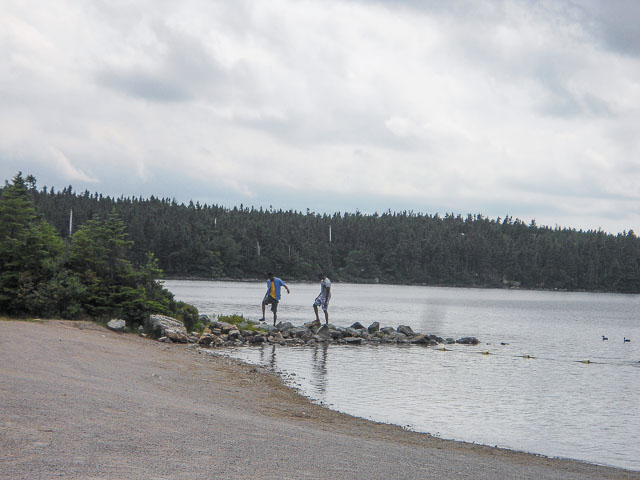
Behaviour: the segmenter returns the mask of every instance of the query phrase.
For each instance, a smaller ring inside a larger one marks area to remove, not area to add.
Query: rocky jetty
[[[323,324],[317,321],[307,323],[298,327],[288,322],[281,322],[274,326],[245,321],[239,324],[235,324],[212,320],[202,335],[189,335],[180,322],[172,318],[159,315],[151,315],[151,334],[162,341],[168,341],[176,343],[195,343],[208,348],[267,344],[290,345],[311,345],[321,343],[344,345],[377,344],[400,344],[434,346],[444,343],[455,343],[475,345],[480,342],[474,337],[464,337],[458,340],[444,339],[439,336],[415,332],[407,325],[400,325],[396,328],[390,327],[381,327],[377,321],[366,327],[357,321],[349,327],[343,327]]]

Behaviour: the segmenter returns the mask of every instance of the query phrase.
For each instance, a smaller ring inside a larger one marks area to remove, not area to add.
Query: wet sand
[[[43,322],[0,321],[0,479],[236,479],[445,479],[470,477],[488,479],[640,479],[639,473],[440,439],[341,414],[314,404],[284,386],[278,377],[258,367],[197,352],[194,346],[166,344],[128,334],[117,334],[90,322],[47,321]]]

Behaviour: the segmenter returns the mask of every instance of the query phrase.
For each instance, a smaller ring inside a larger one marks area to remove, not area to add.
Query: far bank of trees
[[[132,326],[144,323],[150,313],[162,313],[180,317],[189,326],[197,321],[197,310],[190,306],[174,300],[173,296],[155,280],[163,274],[153,253],[145,253],[136,265],[131,261],[134,243],[128,239],[125,225],[115,209],[95,216],[84,222],[73,235],[64,239],[48,221],[34,207],[34,177],[24,178],[19,174],[2,189],[0,197],[0,314],[16,316],[108,319],[112,317],[124,318]]]
[[[113,198],[89,192],[75,193],[71,186],[58,190],[45,187],[38,189],[34,178],[25,186],[36,206],[60,236],[68,236],[70,211],[73,210],[74,228],[90,225],[93,217],[105,218],[114,211],[124,223],[127,236],[133,243],[126,256],[138,268],[147,263],[147,252],[153,252],[160,268],[169,276],[209,278],[261,278],[271,269],[287,279],[315,279],[316,271],[324,271],[332,280],[437,285],[539,288],[640,293],[640,241],[632,230],[615,236],[604,232],[541,227],[508,217],[492,219],[479,215],[433,215],[410,212],[386,212],[382,214],[338,213],[331,215],[308,212],[263,210],[241,206],[231,208],[190,202],[186,205],[167,198]]]

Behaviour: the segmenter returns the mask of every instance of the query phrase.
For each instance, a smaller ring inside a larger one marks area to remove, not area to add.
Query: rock
[[[181,332],[180,332],[169,330],[166,335],[169,339],[175,343],[189,343],[189,341],[187,335]]]
[[[321,324],[322,323],[318,320],[313,320],[315,321],[305,323],[304,326],[305,327],[309,329],[320,328]]]
[[[138,328],[138,332],[139,334],[143,334],[144,332],[144,328],[141,324]]]
[[[239,339],[241,335],[239,330],[235,329],[234,330],[230,330],[228,333],[228,340],[233,341],[237,340]]]
[[[403,334],[407,336],[413,336],[417,334],[412,330],[410,326],[400,325],[399,325],[397,329],[397,332]]]
[[[293,324],[292,324],[289,322],[284,322],[280,321],[275,327],[281,332],[283,332],[289,329],[294,328]]]
[[[312,336],[312,332],[308,329],[304,327],[295,327],[293,328],[288,330],[292,338],[293,337],[299,338],[305,340],[311,337]]]
[[[356,337],[345,337],[342,339],[345,343],[353,345],[361,344],[362,342],[362,338]]]
[[[379,322],[373,322],[368,328],[368,333],[372,335],[376,333],[380,330],[380,326]]]
[[[261,325],[263,326],[259,327],[267,333],[271,335],[276,334],[274,333],[279,333],[279,329],[275,326],[271,325]]]
[[[459,339],[458,340],[457,338],[456,343],[466,345],[476,345],[480,343],[478,339],[474,337],[464,337]]]
[[[430,342],[430,341],[429,337],[425,335],[420,334],[410,339],[410,343],[414,344],[418,344],[422,345],[427,344],[427,346]]]
[[[325,340],[329,338],[331,336],[330,333],[329,327],[327,325],[323,325],[317,330],[316,334],[320,339]]]
[[[456,343],[455,339],[454,339],[450,337],[448,337],[445,341],[446,344],[452,344]]]
[[[202,314],[199,316],[199,320],[202,325],[205,326],[209,325],[211,323],[211,319],[208,315],[204,314]]]
[[[208,334],[204,334],[199,338],[198,343],[198,344],[203,345],[209,345],[214,341],[214,337],[212,335]]]
[[[379,330],[379,331],[387,335],[391,335],[396,333],[395,329],[392,327],[384,327]]]
[[[153,336],[157,338],[164,337],[168,337],[169,331],[187,336],[186,335],[186,330],[184,326],[181,322],[174,318],[162,315],[151,315],[148,324],[147,331],[151,332]]]
[[[107,323],[106,327],[111,330],[117,332],[121,332],[119,333],[125,332],[126,328],[126,321],[122,319],[112,319]]]
[[[258,344],[263,343],[266,341],[265,337],[262,335],[255,335],[249,339],[250,343],[254,344]]]
[[[169,337],[164,336],[158,339],[159,342],[168,343],[172,341],[168,338]]]
[[[216,322],[214,323],[215,327],[220,329],[222,333],[228,333],[233,330],[237,330],[237,328],[235,325],[225,322]]]
[[[351,328],[359,330],[365,329],[365,327],[359,322],[355,322],[349,327]]]
[[[356,329],[351,327],[349,327],[345,330],[345,334],[350,337],[361,337],[361,330]]]
[[[332,339],[337,339],[342,338],[344,334],[344,330],[332,329],[329,326],[329,334]]]

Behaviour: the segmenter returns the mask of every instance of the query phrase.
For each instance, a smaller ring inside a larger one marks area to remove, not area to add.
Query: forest
[[[71,214],[73,231],[108,218],[113,211],[124,222],[127,239],[133,242],[127,258],[135,266],[145,265],[151,252],[166,277],[214,279],[221,278],[263,278],[269,270],[288,280],[312,280],[320,270],[333,280],[349,282],[571,290],[640,293],[640,242],[632,230],[615,235],[600,231],[540,226],[507,216],[493,219],[480,215],[429,214],[410,211],[366,214],[345,212],[332,214],[255,208],[242,205],[233,207],[195,203],[182,204],[168,198],[111,197],[86,191],[78,193],[70,186],[57,190],[53,187],[37,188],[35,177],[27,176],[25,183],[36,209],[62,238],[69,237]]]
[[[71,236],[62,237],[34,206],[34,177],[28,176],[25,180],[19,172],[10,183],[6,183],[0,194],[0,314],[15,317],[28,317],[89,318],[105,321],[113,317],[125,319],[130,328],[143,325],[152,313],[171,315],[183,321],[189,330],[198,322],[198,311],[192,306],[175,300],[172,293],[162,287],[158,280],[162,273],[153,254],[148,252],[134,264],[133,242],[127,238],[126,227],[115,209],[84,221]]]

